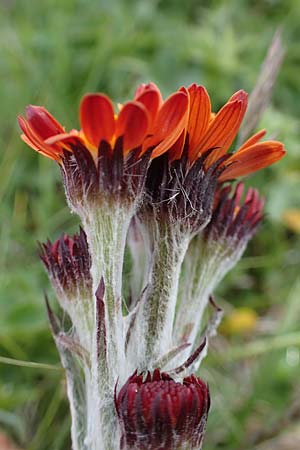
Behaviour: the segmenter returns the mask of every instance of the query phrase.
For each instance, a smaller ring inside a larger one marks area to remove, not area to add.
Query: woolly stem
[[[91,369],[88,381],[88,418],[89,430],[87,439],[89,450],[115,450],[119,445],[116,431],[117,427],[113,398],[115,385],[125,365],[124,348],[124,337],[121,296],[122,292],[122,275],[126,236],[133,210],[128,205],[110,204],[102,204],[100,208],[91,210],[83,217],[83,224],[86,233],[92,260],[91,272],[93,281],[93,292],[96,293],[101,280],[104,287],[103,293],[104,299],[98,299],[94,304],[94,319],[93,342],[91,354]],[[100,322],[98,308],[101,308],[102,318]]]
[[[143,285],[145,276],[146,260],[146,254],[145,243],[138,219],[134,217],[131,222],[128,233],[127,240],[127,244],[130,251],[132,263],[132,267],[130,277],[130,289],[131,303],[134,304],[137,300],[141,292]]]
[[[127,205],[122,206],[118,204],[111,204],[103,204],[100,208],[96,208],[86,214],[83,220],[92,260],[92,265],[91,270],[93,282],[93,291],[96,292],[102,277],[105,288],[106,326],[107,340],[109,360],[108,362],[112,378],[111,381],[116,381],[118,367],[122,367],[124,360],[124,345],[123,332],[122,309],[122,275],[126,236],[132,214],[132,208]]]
[[[223,277],[227,274],[238,261],[242,255],[246,246],[246,242],[242,243],[236,240],[219,242],[211,240],[205,242],[200,235],[192,241],[187,253],[184,271],[184,279],[182,284],[180,304],[176,316],[174,329],[176,332],[174,339],[178,343],[188,342],[192,344],[188,351],[190,351],[194,348],[195,342],[199,333],[204,313],[209,301],[209,297]],[[186,357],[186,354],[181,356]]]
[[[99,387],[95,380],[97,380],[93,373],[86,374],[87,394],[87,434],[84,442],[88,450],[114,450],[119,449],[119,437],[117,431],[116,433],[117,427],[116,417],[114,411],[113,392],[111,392],[108,386],[105,394],[103,391],[99,397]],[[85,446],[80,450],[85,450]]]
[[[172,333],[176,304],[180,272],[184,256],[187,249],[190,237],[189,233],[183,234],[176,226],[156,221],[154,221],[150,227],[150,239],[152,247],[152,261],[149,273],[148,286],[145,298],[140,308],[136,322],[139,330],[138,337],[141,341],[139,342],[140,354],[138,367],[142,369],[145,367],[152,367],[155,362],[172,347]]]
[[[85,442],[88,428],[87,424],[88,414],[87,408],[86,387],[84,372],[84,364],[81,358],[63,344],[63,335],[55,325],[59,323],[54,321],[56,320],[50,309],[47,310],[50,311],[49,317],[53,319],[51,326],[53,334],[60,356],[61,361],[66,373],[67,391],[70,407],[72,421],[71,428],[71,433],[73,450],[88,450],[88,447]]]

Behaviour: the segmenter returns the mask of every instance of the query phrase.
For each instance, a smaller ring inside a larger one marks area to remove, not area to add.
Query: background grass
[[[288,155],[283,162],[251,178],[250,182],[266,196],[266,220],[250,246],[245,257],[220,287],[217,298],[229,315],[247,306],[257,317],[250,332],[245,328],[236,333],[228,321],[204,364],[201,375],[210,381],[213,403],[205,449],[249,450],[271,435],[277,435],[294,424],[299,416],[300,264],[299,240],[300,184],[300,106],[299,83],[300,43],[300,3],[296,0],[216,0],[212,1],[152,0],[71,0],[2,0],[0,7],[0,218],[0,355],[15,359],[58,364],[58,356],[48,329],[42,292],[52,292],[36,254],[36,241],[56,237],[63,231],[72,232],[79,221],[70,215],[66,206],[58,168],[52,162],[30,150],[20,141],[16,118],[28,103],[45,105],[68,129],[77,125],[77,109],[80,98],[86,91],[104,91],[119,101],[131,97],[137,83],[151,80],[157,82],[166,96],[182,84],[197,82],[208,86],[215,110],[235,91],[241,88],[251,91],[272,36],[278,25],[283,25],[286,58],[275,88],[272,103],[260,123],[286,144]],[[0,362],[0,424],[26,450],[64,450],[69,448],[69,421],[63,373],[57,370],[13,366]],[[292,208],[292,223],[285,218]]]

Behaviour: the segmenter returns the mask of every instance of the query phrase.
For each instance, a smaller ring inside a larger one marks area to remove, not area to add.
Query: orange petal
[[[154,88],[148,88],[150,89],[145,89],[142,93],[135,97],[135,100],[138,101],[144,105],[148,111],[151,122],[150,126],[154,121],[158,111],[162,103],[162,98],[160,92],[157,87],[155,90]]]
[[[152,157],[156,157],[162,154],[166,151],[170,149],[180,136],[182,132],[187,126],[189,107],[188,109],[189,99],[187,94],[181,91],[178,91],[170,96],[163,104],[159,111],[152,130],[151,131],[151,137],[145,142],[144,149],[145,150],[150,147],[156,146],[152,154]]]
[[[267,142],[258,143],[237,152],[226,161],[226,168],[218,180],[221,182],[250,174],[268,166],[280,160],[284,156],[286,152],[282,143],[275,141],[265,141]]]
[[[267,130],[263,129],[261,130],[249,138],[238,150],[239,151],[240,151],[259,142],[262,137],[265,136]]]
[[[168,151],[168,157],[170,161],[173,161],[181,158],[182,153],[184,146],[186,135],[186,129],[184,129],[181,134],[177,140]]]
[[[115,128],[114,110],[113,105],[109,98],[102,94],[88,94],[83,97],[80,106],[80,121],[83,132],[88,141],[97,148],[102,140],[110,142],[113,136]]]
[[[19,125],[23,132],[21,136],[22,140],[32,148],[37,151],[50,158],[59,161],[60,159],[60,155],[62,154],[62,150],[60,148],[52,147],[44,142],[34,131],[30,126],[28,122],[20,115],[18,118]]]
[[[20,137],[25,143],[33,149],[39,152],[41,151],[40,146],[31,140],[26,134],[22,133]]]
[[[190,100],[190,107],[188,127],[189,141],[189,158],[193,161],[197,155],[194,151],[199,143],[200,143],[201,139],[206,131],[210,120],[211,112],[211,105],[209,96],[206,90],[203,86],[199,86],[193,83],[188,89]]]
[[[141,83],[137,88],[135,92],[134,99],[135,100],[136,100],[147,91],[152,91],[154,90],[158,92],[161,98],[161,95],[160,91],[158,87],[155,83],[151,82],[149,83]]]
[[[215,119],[216,115],[216,113],[215,112],[211,112],[210,116],[209,123]]]
[[[68,133],[62,133],[51,137],[45,140],[45,143],[49,145],[60,144],[65,148],[67,146],[71,144],[76,145],[77,142],[84,145],[85,143],[83,138],[77,130],[73,130]]]
[[[39,136],[43,140],[47,138],[56,134],[62,133],[65,131],[61,124],[43,107],[31,105],[26,107],[26,117],[29,127],[31,127],[35,134]]]
[[[148,130],[149,124],[149,119],[147,111],[144,105],[138,102],[127,102],[121,110],[116,123],[116,137],[123,136],[123,144],[125,152],[136,148],[142,144],[146,136]]]
[[[238,131],[246,110],[247,104],[247,94],[243,91],[238,91],[221,109],[210,123],[206,133],[205,134],[197,149],[198,154],[202,154],[209,149],[216,148],[216,149],[207,160],[208,165],[210,165],[217,160],[220,156],[224,155],[232,143]]]
[[[247,102],[248,97],[247,93],[243,90],[242,89],[236,92],[229,98],[228,102],[231,102],[236,100],[245,101],[245,98]]]
[[[58,162],[62,161],[61,160],[61,157],[53,152],[48,151],[44,148],[36,146],[33,142],[31,142],[25,134],[21,134],[21,138],[26,144],[39,153],[40,153],[49,158]]]

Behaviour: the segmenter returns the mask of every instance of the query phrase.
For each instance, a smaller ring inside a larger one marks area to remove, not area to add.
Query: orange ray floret
[[[199,86],[193,83],[188,89],[189,96],[190,100],[189,113],[188,127],[187,129],[189,137],[189,156],[192,161],[196,150],[208,127],[211,115],[211,104],[209,96],[206,90],[203,86]]]
[[[188,110],[189,100],[188,96],[185,92],[179,91],[170,96],[163,104],[158,112],[151,131],[151,137],[144,143],[144,150],[150,147],[155,147],[152,156],[155,157],[159,156],[169,150],[179,137],[187,125],[189,109]]]
[[[247,146],[248,147],[243,146],[226,161],[226,167],[225,169],[219,178],[219,181],[222,182],[250,174],[268,166],[280,160],[284,156],[286,152],[282,143],[275,141],[266,141],[264,142],[258,142],[253,145]]]
[[[243,91],[239,91],[224,105],[211,122],[202,142],[199,144],[198,151],[198,155],[203,153],[207,150],[212,148],[216,149],[211,155],[207,162],[208,166],[218,160],[217,159],[225,154],[231,145],[237,134],[246,110],[247,104],[247,94]]]
[[[56,120],[45,108],[37,106],[29,105],[26,109],[26,121],[23,117],[19,116],[18,119],[20,127],[23,132],[21,138],[30,146],[35,150],[54,160],[59,161],[62,154],[62,149],[60,145],[56,145],[50,146],[44,142],[46,139],[52,136],[61,134],[65,132],[64,128],[59,124]]]
[[[239,151],[245,148],[255,144],[261,140],[261,138],[265,136],[266,135],[266,131],[264,128],[253,135],[246,141],[244,143],[239,149]]]
[[[123,107],[120,112],[116,122],[116,130],[115,134],[116,138],[123,136],[123,144],[124,148],[123,150],[125,154],[131,150],[141,146],[143,142],[146,137],[148,132],[150,119],[146,107],[142,103],[136,102],[127,102]]]
[[[99,143],[102,139],[110,142],[114,134],[115,128],[114,109],[111,100],[106,96],[102,94],[88,94],[83,97],[80,106],[80,122],[83,133],[89,143],[93,145],[96,149],[98,147]]]
[[[160,91],[157,86],[153,82],[148,84],[141,84],[137,89],[135,93],[134,100],[139,102],[143,104],[146,108],[148,112],[151,121],[149,126],[152,126],[156,117],[158,111],[162,105],[163,101]]]

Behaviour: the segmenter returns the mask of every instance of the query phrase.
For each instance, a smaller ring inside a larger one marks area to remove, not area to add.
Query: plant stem
[[[95,296],[101,281],[103,285],[103,299],[93,299],[92,344],[90,351],[90,369],[85,373],[86,385],[87,434],[84,445],[77,450],[114,450],[120,445],[116,431],[117,427],[114,403],[114,388],[121,370],[125,365],[123,320],[122,313],[122,275],[126,236],[133,211],[132,205],[115,203],[106,204],[104,201],[101,207],[94,207],[87,211],[82,218],[84,229],[86,233],[92,261],[91,272],[93,283],[93,292]],[[99,300],[101,308],[101,318],[99,318]]]
[[[195,347],[198,334],[199,334],[204,312],[209,302],[209,297],[213,292],[215,288],[220,281],[239,259],[244,250],[243,246],[237,246],[230,242],[202,241],[201,236],[199,236],[192,241],[187,253],[184,277],[182,284],[180,304],[177,312],[174,330],[177,332],[174,338],[178,345],[187,342],[191,343],[191,347],[180,356],[183,358],[187,357],[189,352]]]
[[[138,337],[143,341],[143,345],[140,341],[138,346],[142,349],[138,366],[141,370],[145,367],[152,367],[154,363],[172,347],[172,334],[175,312],[180,272],[184,256],[186,252],[190,238],[189,233],[184,234],[174,226],[160,222],[153,224],[151,242],[153,243],[152,262],[149,272],[148,285],[145,299],[138,313],[137,322],[139,329]]]

